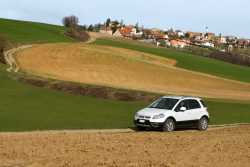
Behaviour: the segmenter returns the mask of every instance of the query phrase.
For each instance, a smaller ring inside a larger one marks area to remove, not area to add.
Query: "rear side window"
[[[202,100],[200,100],[200,101],[203,106],[203,107],[207,107],[206,103]]]
[[[196,109],[201,108],[201,107],[200,103],[196,100],[188,100],[189,104],[189,109]]]

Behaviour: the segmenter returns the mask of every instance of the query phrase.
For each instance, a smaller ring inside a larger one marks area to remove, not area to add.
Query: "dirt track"
[[[18,72],[19,68],[17,65],[16,60],[15,62],[14,54],[19,51],[25,49],[32,47],[32,45],[25,45],[23,46],[19,46],[21,47],[11,49],[7,51],[4,53],[4,57],[6,61],[9,66],[7,69],[8,72]]]
[[[80,132],[45,132],[41,133],[37,132],[31,133],[4,133],[0,134],[0,167],[7,167],[11,166],[16,167],[66,167],[71,166],[75,167],[82,166],[128,166],[132,167],[157,166],[168,167],[183,166],[222,167],[249,166],[250,162],[250,126],[242,126],[240,127],[216,129],[205,132],[191,131],[182,131],[171,133],[152,132],[130,133],[113,133],[109,132],[103,133],[90,132],[92,133]]]

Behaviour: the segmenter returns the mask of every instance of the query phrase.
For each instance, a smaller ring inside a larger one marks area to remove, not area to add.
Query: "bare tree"
[[[105,26],[108,27],[109,27],[110,23],[111,23],[111,19],[109,17],[106,21]]]
[[[73,15],[72,16],[68,16],[63,18],[62,22],[65,27],[70,28],[76,28],[78,25],[79,21],[78,17],[77,17]]]

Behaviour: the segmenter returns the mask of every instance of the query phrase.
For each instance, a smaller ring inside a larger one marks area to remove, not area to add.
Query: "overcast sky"
[[[117,0],[1,0],[0,9],[0,17],[14,19],[35,21],[56,24],[61,24],[61,19],[65,16],[74,14],[79,17],[81,24],[92,24],[105,21],[107,17],[119,20],[123,19],[126,24],[134,24],[137,22],[145,27],[170,28],[197,31],[205,32],[205,27],[208,26],[210,31],[217,33],[221,33],[225,35],[237,35],[237,36],[250,38],[250,0],[127,0],[123,1]]]

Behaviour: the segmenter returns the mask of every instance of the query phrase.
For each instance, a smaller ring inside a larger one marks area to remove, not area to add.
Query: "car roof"
[[[201,98],[199,97],[185,96],[164,96],[161,98],[171,98],[181,100],[188,99],[192,99],[201,100]]]

